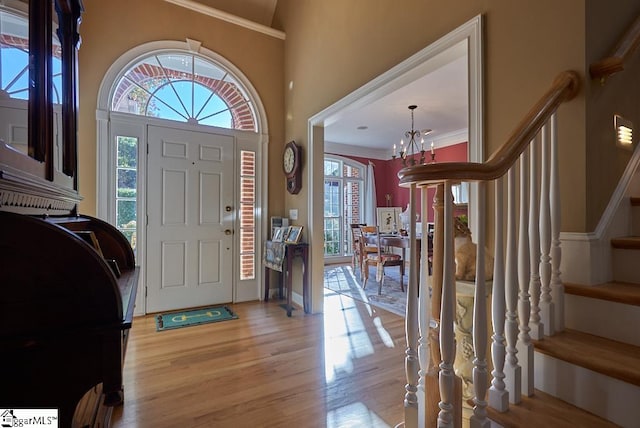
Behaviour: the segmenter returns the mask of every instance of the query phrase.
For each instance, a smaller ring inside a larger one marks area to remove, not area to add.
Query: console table
[[[280,245],[284,245],[284,250],[281,268],[282,277],[279,286],[279,297],[283,299],[283,282],[287,292],[287,301],[286,306],[287,316],[291,317],[292,307],[292,280],[291,276],[293,262],[296,257],[300,257],[302,264],[303,286],[303,308],[305,313],[310,313],[310,301],[308,279],[308,243],[302,243],[293,244],[285,243],[280,243],[269,241],[265,241],[265,253],[275,246]],[[279,271],[273,265],[265,263],[265,301],[269,301],[270,279],[270,270]]]

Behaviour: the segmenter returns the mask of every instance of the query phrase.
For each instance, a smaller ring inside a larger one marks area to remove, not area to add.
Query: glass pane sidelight
[[[325,184],[324,197],[325,202],[324,207],[324,256],[346,256],[352,254],[350,224],[362,222],[362,200],[364,185],[363,179],[364,175],[364,170],[363,166],[346,158],[326,156],[324,163]]]
[[[255,278],[256,238],[256,226],[255,222],[256,200],[256,153],[252,151],[246,151],[242,150],[240,155],[241,159],[240,174],[240,187],[241,185],[240,198],[239,220],[240,228],[240,280],[247,280]]]
[[[135,252],[136,248],[137,216],[137,183],[138,141],[138,137],[118,136],[116,138],[117,151],[116,172],[116,227],[126,236]]]
[[[325,187],[324,196],[325,200],[324,207],[324,252],[325,256],[333,256],[340,255],[340,245],[341,203],[341,180],[325,179]]]

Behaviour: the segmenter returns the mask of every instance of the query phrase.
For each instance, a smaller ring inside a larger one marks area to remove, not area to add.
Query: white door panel
[[[152,312],[230,302],[233,296],[233,233],[234,209],[227,211],[226,207],[233,207],[234,193],[234,138],[227,135],[191,131],[155,126],[148,126],[149,152],[147,174],[148,197],[147,202],[148,221],[147,232],[147,312]]]

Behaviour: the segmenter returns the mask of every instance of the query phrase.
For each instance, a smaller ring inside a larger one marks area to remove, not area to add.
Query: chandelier
[[[418,163],[415,157],[416,154],[420,153],[419,164],[425,164],[424,138],[421,138],[432,132],[432,129],[416,130],[414,128],[414,111],[417,107],[417,105],[409,105],[408,107],[411,113],[411,130],[405,132],[405,137],[409,139],[408,143],[405,148],[404,140],[400,140],[400,149],[398,154],[396,143],[393,144],[393,150],[392,159],[400,158],[404,167],[409,166],[414,166]],[[431,158],[431,162],[435,162],[435,154],[433,142],[431,142],[430,150]],[[418,147],[417,139],[420,139],[420,147]]]

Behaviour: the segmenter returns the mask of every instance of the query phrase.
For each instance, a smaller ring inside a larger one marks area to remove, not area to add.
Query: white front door
[[[153,312],[231,302],[233,297],[233,277],[234,167],[235,140],[233,136],[213,133],[198,132],[148,125],[147,208],[148,219],[147,232],[147,312]]]

